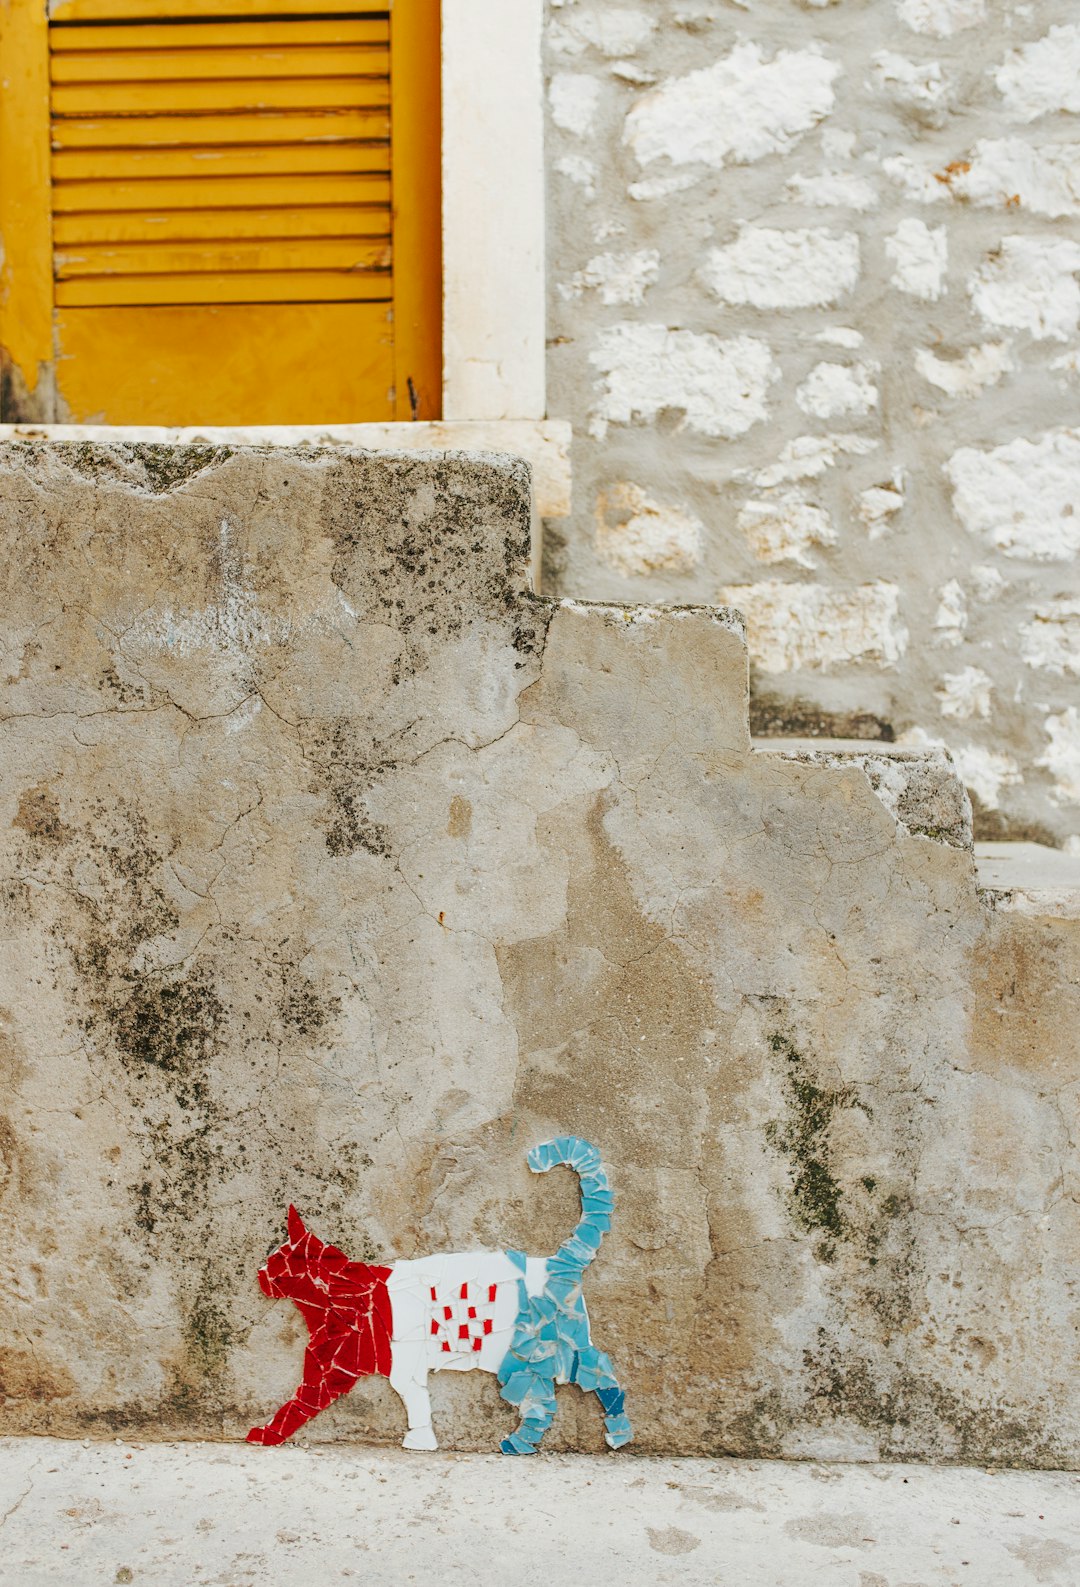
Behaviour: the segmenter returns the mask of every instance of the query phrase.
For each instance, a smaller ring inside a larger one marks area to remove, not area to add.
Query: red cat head
[[[341,1249],[326,1243],[308,1229],[294,1206],[289,1205],[287,1219],[288,1239],[271,1253],[257,1275],[262,1291],[270,1298],[290,1298],[299,1304],[326,1307],[343,1297],[370,1290],[373,1285],[389,1276],[390,1269],[350,1261]]]
[[[323,1242],[307,1231],[301,1216],[293,1205],[289,1205],[287,1217],[288,1239],[269,1255],[264,1266],[258,1271],[258,1281],[264,1293],[271,1298],[298,1297],[297,1286],[303,1279],[313,1259],[317,1260],[323,1249]]]

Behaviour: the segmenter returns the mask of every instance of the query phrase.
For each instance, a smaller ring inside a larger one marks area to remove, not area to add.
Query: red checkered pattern
[[[430,1287],[430,1334],[440,1342],[441,1352],[467,1354],[481,1351],[484,1339],[493,1332],[496,1286],[463,1283],[449,1291]]]

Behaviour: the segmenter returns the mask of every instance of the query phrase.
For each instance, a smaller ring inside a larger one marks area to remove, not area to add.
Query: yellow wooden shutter
[[[393,15],[328,0],[295,0],[270,16],[262,0],[60,0],[47,24],[53,296],[60,418],[117,423],[311,423],[438,415],[438,0],[399,0]]]

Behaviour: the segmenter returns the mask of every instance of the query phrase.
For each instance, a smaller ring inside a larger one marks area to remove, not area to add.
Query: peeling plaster
[[[964,782],[987,811],[1000,809],[1002,789],[1022,785],[1023,779],[1020,768],[1015,758],[1006,752],[989,749],[979,745],[958,743],[950,734],[952,754]]]
[[[798,174],[788,179],[786,186],[791,201],[801,204],[830,209],[849,208],[857,212],[873,210],[878,204],[877,190],[871,181],[856,173],[825,170],[817,173]]]
[[[839,538],[827,512],[797,491],[782,491],[776,495],[747,501],[739,512],[737,524],[755,558],[762,563],[771,564],[789,561],[807,568],[815,567],[817,561],[811,554],[811,547],[834,545]]]
[[[894,265],[891,283],[905,293],[928,301],[936,301],[944,295],[948,258],[947,232],[944,226],[931,228],[918,218],[903,220],[897,231],[885,239],[885,250]]]
[[[610,6],[597,13],[571,13],[564,19],[554,22],[549,29],[548,40],[550,47],[560,53],[578,55],[591,46],[604,56],[612,58],[630,56],[649,43],[658,25],[654,18],[639,10]]]
[[[871,438],[847,433],[838,433],[822,436],[801,436],[790,442],[781,450],[776,463],[752,472],[750,476],[758,486],[771,487],[785,482],[817,477],[836,465],[842,458],[866,455],[874,451],[880,443]]]
[[[953,92],[952,81],[938,60],[916,61],[894,51],[882,50],[874,54],[871,80],[876,88],[894,98],[902,104],[931,115],[935,125]]]
[[[939,601],[933,623],[937,643],[948,646],[960,645],[968,625],[967,597],[959,581],[954,579],[947,582],[939,591]]]
[[[651,422],[666,408],[680,411],[683,424],[707,436],[734,438],[767,416],[766,398],[769,386],[780,376],[767,342],[744,335],[724,340],[712,335],[669,329],[661,324],[625,322],[601,332],[589,361],[601,372],[593,431],[602,438],[609,423]]]
[[[557,127],[577,136],[584,136],[591,131],[600,99],[600,88],[596,79],[587,74],[557,73],[552,79],[549,90],[552,117]]]
[[[1080,714],[1075,706],[1069,706],[1064,712],[1047,716],[1043,724],[1049,743],[1045,753],[1037,759],[1036,764],[1047,768],[1055,780],[1051,796],[1061,805],[1080,805]]]
[[[879,391],[873,380],[877,367],[864,363],[847,366],[823,362],[815,366],[795,394],[795,400],[804,413],[826,420],[849,416],[864,416],[878,405]]]
[[[968,288],[974,307],[988,324],[1025,331],[1035,338],[1065,341],[1080,328],[1080,243],[1058,238],[1010,235],[1003,238],[1000,245],[969,279]]]
[[[985,343],[967,350],[960,358],[942,359],[926,347],[916,349],[914,359],[917,372],[927,381],[950,397],[972,398],[978,396],[983,390],[996,385],[1015,368],[1009,343]]]
[[[1011,138],[981,140],[976,144],[971,157],[951,179],[949,185],[955,195],[983,207],[1014,208],[1055,219],[1080,215],[1080,153],[1075,145],[1033,144],[1025,139]]]
[[[897,12],[901,20],[915,32],[929,34],[939,38],[947,38],[960,31],[979,25],[986,20],[986,0],[895,0]]]
[[[996,75],[996,82],[1009,112],[1021,121],[1031,122],[1050,112],[1061,111],[1080,114],[1080,24],[1066,24],[1050,28],[1044,36],[1010,52]]]
[[[751,162],[785,150],[830,112],[834,103],[833,85],[842,68],[816,51],[779,51],[770,61],[754,43],[742,43],[715,64],[658,86],[642,97],[626,117],[624,139],[642,166],[664,157],[674,164],[701,162],[714,167]]]
[[[1069,561],[1080,548],[1080,433],[1057,429],[1035,440],[1021,438],[986,452],[967,447],[955,452],[944,467],[953,489],[954,509],[963,527],[1009,557]]]
[[[582,271],[578,272],[558,289],[565,298],[578,298],[587,290],[595,291],[602,303],[608,306],[637,305],[643,304],[648,287],[655,283],[659,274],[660,256],[656,249],[648,249],[629,254],[617,255],[608,253],[592,257]]]
[[[1021,657],[1028,666],[1059,677],[1072,676],[1080,677],[1080,599],[1061,598],[1035,607],[1032,619],[1020,628]]]
[[[887,533],[893,526],[892,521],[905,505],[905,490],[903,474],[899,471],[892,480],[885,484],[874,486],[860,492],[857,498],[857,514],[868,530],[868,537],[872,541]]]
[[[968,666],[955,673],[945,673],[937,690],[942,715],[957,720],[967,720],[974,716],[986,718],[990,715],[992,684],[989,675],[979,667]]]
[[[709,290],[723,302],[763,309],[810,307],[835,303],[852,289],[859,277],[860,255],[858,238],[850,233],[835,235],[824,229],[782,230],[745,226],[733,244],[709,251],[702,269],[702,279]]]
[[[663,567],[682,573],[693,571],[701,561],[705,527],[698,518],[684,509],[655,501],[641,487],[627,481],[617,483],[597,497],[596,528],[597,548],[601,557],[621,574],[628,576],[647,574]]]

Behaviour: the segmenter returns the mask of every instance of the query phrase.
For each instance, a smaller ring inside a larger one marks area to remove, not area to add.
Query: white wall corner
[[[443,420],[541,419],[545,413],[545,180],[543,150],[542,0],[442,0],[444,361]]]

